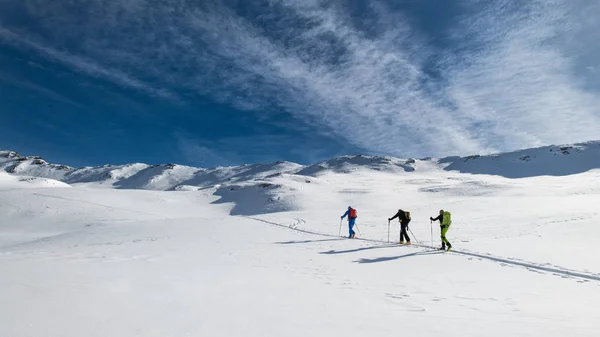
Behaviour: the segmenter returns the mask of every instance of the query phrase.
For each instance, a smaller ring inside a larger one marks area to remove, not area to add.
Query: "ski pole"
[[[408,229],[414,238],[416,242],[420,244],[419,240],[418,240],[410,228],[409,226]]]
[[[390,220],[388,220],[388,241],[387,239],[389,245],[390,241]]]
[[[431,236],[430,235],[431,241],[431,247],[433,247],[433,231],[432,220],[430,220]]]
[[[341,218],[340,222],[339,231],[339,236],[341,236],[342,223],[343,221]]]
[[[359,235],[362,236],[362,235],[357,224],[355,224],[355,226],[357,230]]]

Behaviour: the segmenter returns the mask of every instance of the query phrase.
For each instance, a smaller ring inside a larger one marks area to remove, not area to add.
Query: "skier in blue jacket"
[[[348,209],[340,219],[344,219],[347,215],[348,216],[349,234],[349,238],[353,238],[355,237],[355,233],[353,230],[357,216],[357,211],[350,206],[349,205]]]

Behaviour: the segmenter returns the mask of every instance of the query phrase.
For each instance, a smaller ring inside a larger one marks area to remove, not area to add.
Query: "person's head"
[[[442,208],[439,212],[440,215],[443,215],[444,211]]]
[[[348,210],[352,209],[352,207],[350,206],[348,206]]]

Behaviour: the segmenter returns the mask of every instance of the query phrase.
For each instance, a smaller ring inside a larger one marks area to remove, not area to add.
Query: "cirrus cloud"
[[[382,1],[364,2],[359,11],[347,1],[294,0],[259,1],[242,7],[230,5],[230,1],[211,1],[195,4],[182,0],[164,1],[134,0],[125,2],[113,0],[88,0],[66,4],[57,0],[24,0],[0,4],[0,41],[21,48],[29,48],[78,71],[165,99],[180,100],[179,91],[206,96],[239,109],[267,115],[283,112],[325,134],[334,134],[352,145],[375,153],[408,156],[440,156],[454,154],[483,153],[554,143],[572,142],[598,138],[600,126],[600,88],[587,85],[578,76],[576,69],[581,66],[579,56],[600,49],[596,40],[586,45],[573,45],[572,40],[577,37],[594,35],[595,20],[585,20],[587,12],[599,10],[594,1],[534,0],[524,3],[506,0],[462,0],[457,2],[462,14],[453,21],[443,44],[436,43],[402,8]],[[10,19],[11,12],[35,19],[39,27],[25,27]]]

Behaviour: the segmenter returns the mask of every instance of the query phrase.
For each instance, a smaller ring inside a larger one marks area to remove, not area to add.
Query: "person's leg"
[[[411,242],[409,241],[411,241],[409,235],[408,237],[407,228],[408,226],[406,224],[402,224],[401,227],[401,241]]]
[[[444,232],[444,237],[446,244],[449,247],[447,248],[451,248],[452,246],[450,242],[448,241],[447,236],[446,236],[449,229],[449,226],[446,226],[445,233]]]
[[[443,226],[441,228],[441,235],[442,249],[445,249],[446,247],[446,241],[447,241],[445,236],[447,231],[447,228],[449,227]]]
[[[441,231],[442,235],[442,245],[444,248],[447,244],[449,248],[451,245],[449,241],[447,240],[446,235],[448,231],[449,227],[450,226],[444,226]]]
[[[402,226],[400,226],[399,235],[399,239],[400,243],[404,243],[404,239],[402,233]]]
[[[353,228],[355,224],[355,219],[350,219],[349,222],[349,236],[350,238],[356,233],[353,230]]]

